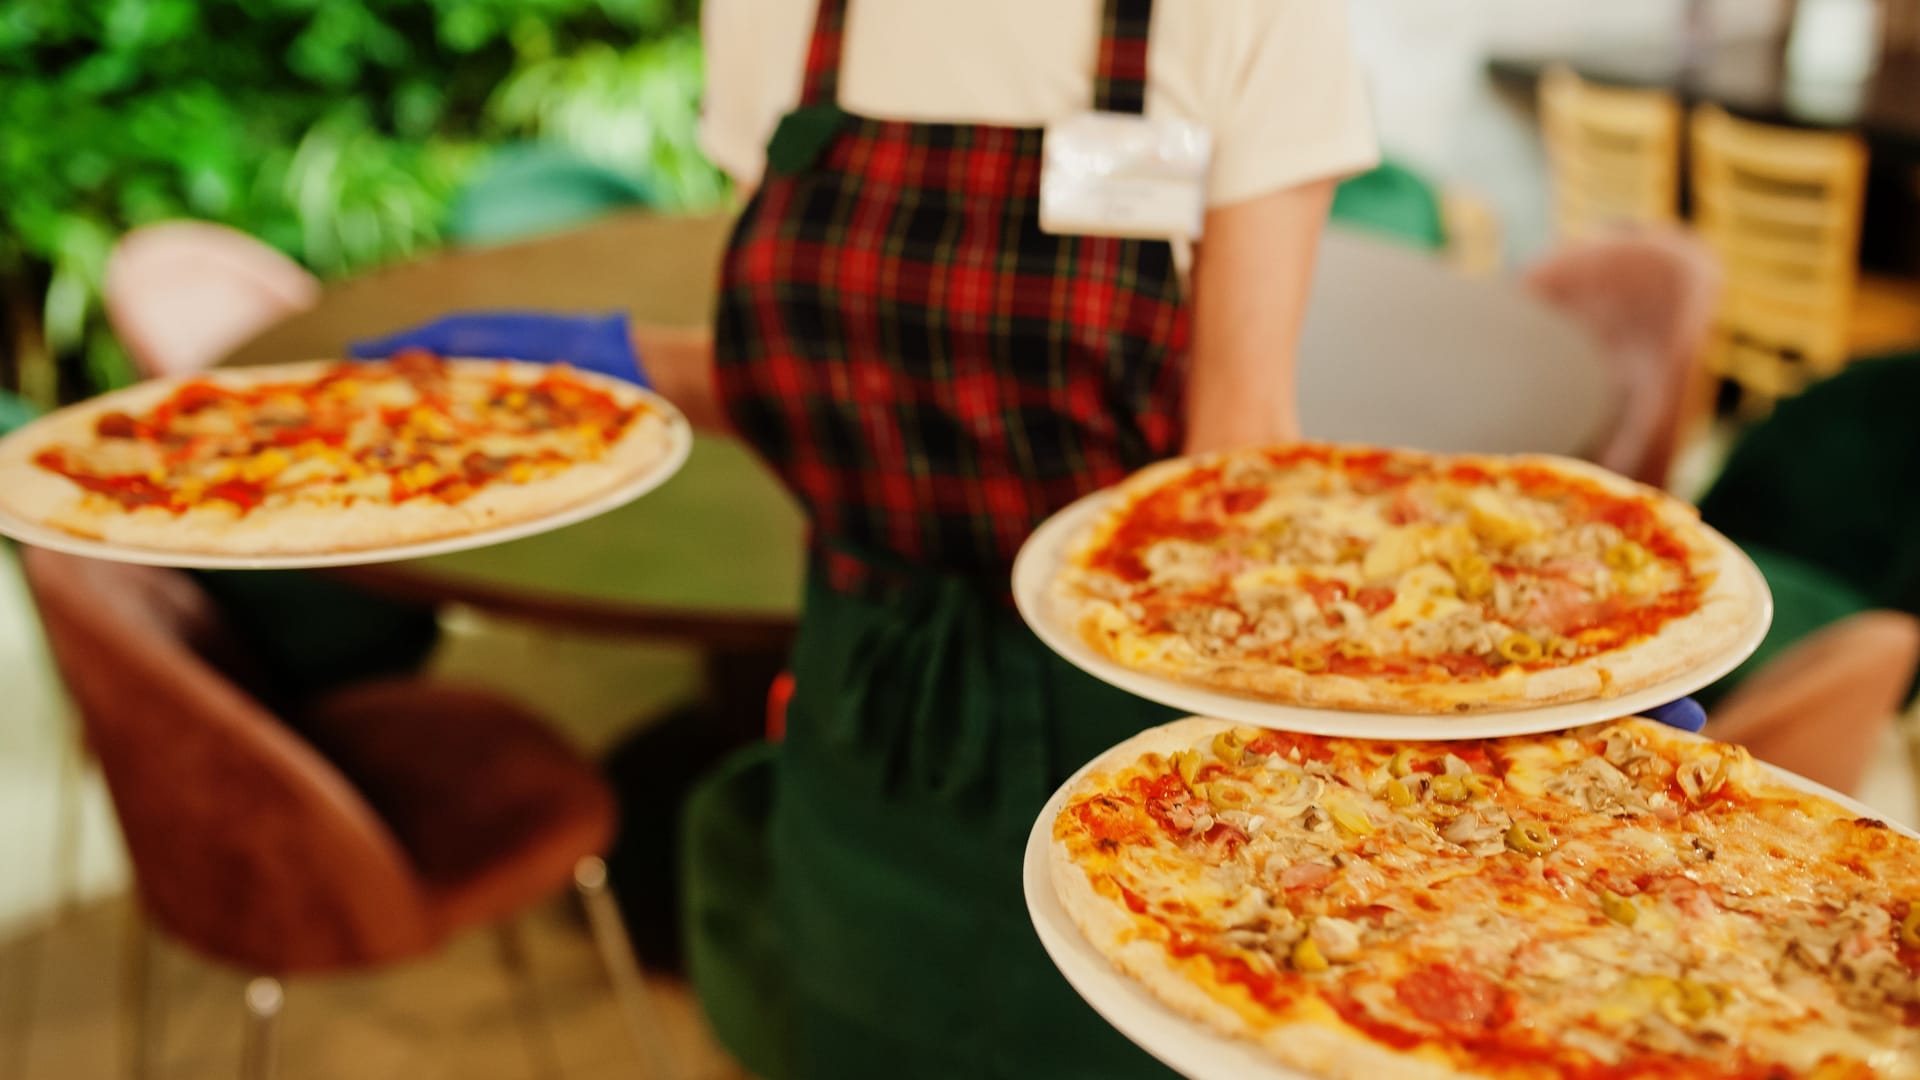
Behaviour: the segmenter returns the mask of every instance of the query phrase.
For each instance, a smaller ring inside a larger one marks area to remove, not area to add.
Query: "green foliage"
[[[692,144],[701,74],[692,0],[0,0],[0,288],[14,383],[45,399],[55,379],[31,367],[56,358],[67,390],[101,389],[127,380],[126,359],[100,325],[99,292],[105,260],[117,235],[136,225],[180,216],[223,222],[261,237],[325,276],[348,274],[435,246],[450,199],[493,143],[529,137],[556,139],[602,163],[641,178],[677,207],[708,205],[723,194],[722,182]]]

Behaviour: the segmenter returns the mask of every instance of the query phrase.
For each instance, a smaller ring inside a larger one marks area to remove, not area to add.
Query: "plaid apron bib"
[[[744,212],[725,260],[716,344],[719,388],[735,425],[802,500],[813,522],[813,551],[784,742],[742,753],[698,790],[686,809],[687,952],[693,983],[723,1045],[766,1080],[1166,1080],[1171,1074],[1105,1024],[1067,985],[1040,948],[1023,904],[1020,855],[1044,800],[1080,763],[1173,713],[1087,677],[1045,649],[1006,604],[1012,555],[1036,524],[1057,508],[1179,448],[1187,320],[1167,243],[1043,235],[1037,219],[1041,132],[986,126],[886,122],[849,116],[834,105],[844,0],[821,0],[802,100],[768,146],[769,174]],[[1149,0],[1107,0],[1099,56],[1098,107],[1137,113],[1144,103]]]
[[[845,549],[882,553],[913,565],[969,575],[1000,575],[1039,521],[1077,498],[1180,449],[1188,322],[1169,243],[1162,241],[1047,235],[1038,223],[1042,129],[885,121],[852,116],[836,107],[845,0],[820,0],[799,107],[783,121],[768,150],[768,174],[740,220],[724,261],[716,346],[719,392],[737,431],[766,457],[806,508],[833,583],[858,588],[863,569]],[[1094,106],[1123,114],[1143,111],[1151,0],[1107,0],[1100,44]]]

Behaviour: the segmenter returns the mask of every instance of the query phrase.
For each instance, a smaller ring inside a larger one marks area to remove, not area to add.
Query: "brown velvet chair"
[[[142,909],[156,927],[200,953],[258,976],[248,989],[248,1068],[258,1077],[269,1072],[280,977],[372,967],[426,955],[460,929],[496,925],[535,1067],[552,1072],[551,1039],[513,931],[515,915],[574,881],[641,1053],[659,1079],[673,1074],[600,862],[615,830],[615,800],[597,772],[522,708],[488,693],[405,679],[353,687],[279,717],[262,702],[272,696],[191,578],[175,571],[102,562],[28,548],[22,561],[53,652],[102,768],[127,844]],[[130,1058],[136,1076],[147,1071],[146,1007],[135,987]]]

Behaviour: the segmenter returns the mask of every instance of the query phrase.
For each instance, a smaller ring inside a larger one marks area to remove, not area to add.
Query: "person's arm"
[[[1301,434],[1296,388],[1297,350],[1320,236],[1331,204],[1336,181],[1328,179],[1287,188],[1208,210],[1201,242],[1196,247],[1191,282],[1193,301],[1191,369],[1187,392],[1187,453],[1295,441]]]

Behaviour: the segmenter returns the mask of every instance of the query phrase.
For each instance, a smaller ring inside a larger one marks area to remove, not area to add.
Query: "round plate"
[[[546,516],[461,535],[408,544],[320,554],[237,556],[120,545],[84,538],[0,510],[0,534],[29,545],[90,558],[136,564],[192,569],[288,569],[336,567],[400,561],[493,545],[564,527],[609,512],[655,489],[679,471],[692,449],[691,425],[677,407],[651,391],[640,390],[642,398],[664,418],[668,434],[668,447],[653,469],[595,497]],[[17,430],[0,442],[32,441],[38,427],[60,414],[53,413]],[[590,372],[573,373],[584,381],[613,381]],[[157,380],[127,388],[150,395]],[[201,373],[166,381],[185,382],[219,373]],[[621,382],[623,393],[633,393],[636,388]]]
[[[1753,653],[1763,639],[1772,617],[1772,597],[1757,567],[1740,549],[1711,528],[1705,529],[1724,555],[1730,573],[1746,575],[1760,600],[1735,639],[1724,649],[1683,674],[1632,693],[1540,707],[1428,715],[1327,709],[1288,705],[1194,686],[1123,666],[1092,649],[1058,614],[1052,588],[1072,543],[1098,517],[1115,493],[1103,490],[1082,498],[1043,522],[1020,550],[1013,567],[1013,594],[1020,614],[1041,640],[1062,657],[1093,676],[1136,695],[1195,714],[1276,729],[1328,736],[1426,740],[1471,739],[1553,731],[1637,713],[1680,699],[1720,678]]]
[[[1029,835],[1023,862],[1023,892],[1033,926],[1046,952],[1075,991],[1111,1025],[1157,1059],[1190,1080],[1315,1080],[1310,1076],[1275,1063],[1252,1044],[1230,1037],[1168,1008],[1139,981],[1119,970],[1087,940],[1059,901],[1050,872],[1052,827],[1070,794],[1093,765],[1090,761],[1060,787],[1041,811]],[[1885,820],[1881,813],[1844,795],[1792,773],[1761,763],[1768,773],[1791,786],[1827,798],[1859,815]],[[1900,823],[1888,822],[1898,832],[1920,840],[1920,833]]]

